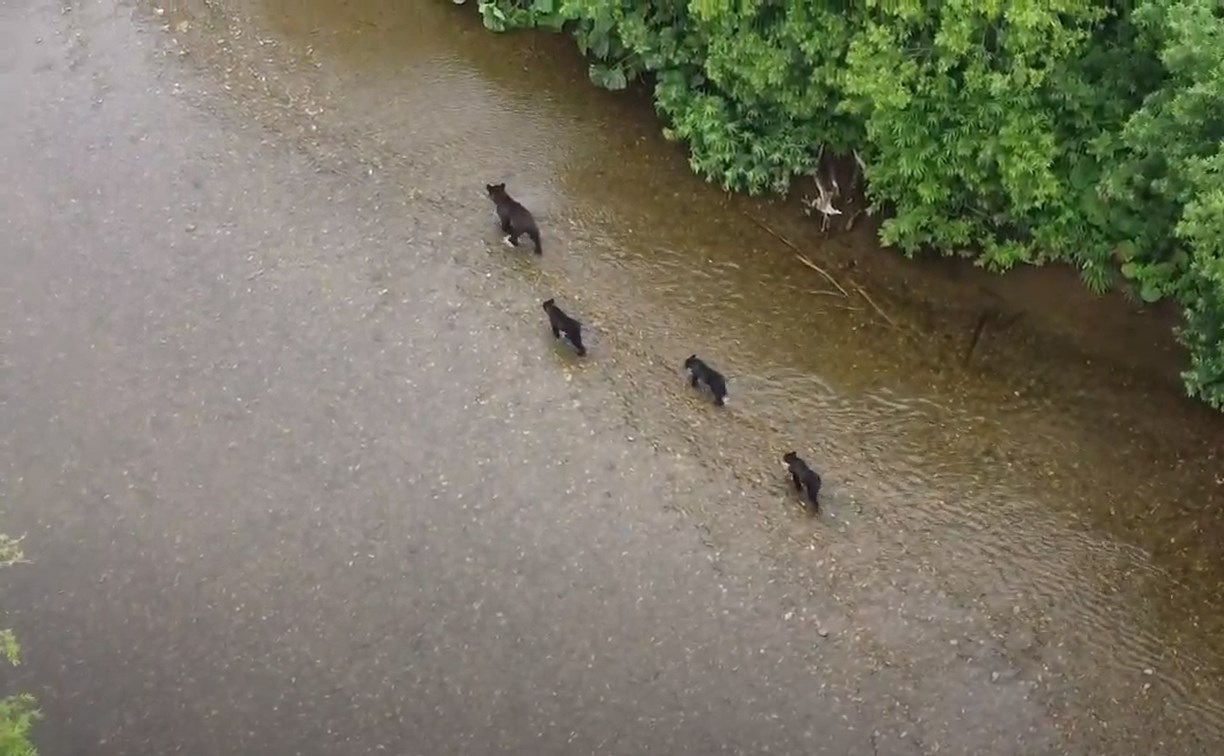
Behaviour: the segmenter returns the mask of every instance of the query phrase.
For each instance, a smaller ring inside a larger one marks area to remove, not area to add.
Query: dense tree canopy
[[[570,31],[590,60],[591,80],[614,90],[648,76],[669,136],[689,144],[692,169],[729,190],[786,193],[797,179],[811,173],[823,152],[856,153],[863,161],[868,199],[882,215],[881,240],[909,254],[924,252],[970,256],[993,271],[1057,260],[1074,265],[1094,292],[1120,286],[1146,302],[1175,298],[1186,311],[1180,334],[1192,357],[1185,381],[1188,392],[1224,409],[1224,13],[1218,0],[1148,0],[1138,3],[1095,0],[946,0],[942,3],[806,0],[478,0],[485,25],[496,31],[537,26]]]

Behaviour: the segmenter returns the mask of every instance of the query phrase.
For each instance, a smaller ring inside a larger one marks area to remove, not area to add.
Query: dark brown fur
[[[695,355],[691,355],[684,361],[684,367],[689,373],[691,386],[696,388],[700,382],[708,388],[713,396],[715,405],[722,407],[728,398],[725,376],[720,373]]]
[[[806,492],[806,507],[810,514],[816,514],[819,510],[819,504],[818,497],[822,483],[821,477],[802,459],[792,450],[783,456],[783,461],[791,475],[793,486],[797,492]]]
[[[485,185],[489,197],[494,202],[502,231],[508,235],[504,238],[507,244],[517,247],[520,235],[526,235],[533,241],[535,254],[542,254],[541,240],[537,224],[531,212],[507,193],[504,183]]]
[[[568,315],[557,306],[554,299],[550,298],[542,303],[543,310],[547,313],[554,338],[560,338],[563,334],[573,347],[578,356],[586,356],[586,349],[582,342],[581,333],[581,323]]]

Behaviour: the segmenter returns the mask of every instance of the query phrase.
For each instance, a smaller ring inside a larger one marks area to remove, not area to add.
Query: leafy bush
[[[29,738],[34,721],[39,717],[33,698],[26,694],[14,694],[0,700],[0,756],[36,756],[37,752]],[[20,542],[0,533],[0,567],[9,567],[23,560]],[[12,665],[20,664],[20,648],[12,630],[0,630],[0,655]]]
[[[1212,0],[1147,1],[1131,15],[1152,49],[1158,50],[1164,77],[1127,121],[1123,134],[1129,159],[1112,172],[1106,191],[1146,210],[1149,234],[1168,242],[1162,247],[1151,246],[1146,254],[1135,256],[1136,278],[1157,289],[1155,296],[1176,296],[1185,306],[1185,320],[1179,334],[1190,351],[1191,366],[1183,375],[1188,391],[1218,409],[1224,409],[1224,225],[1224,88],[1224,10]]]
[[[809,0],[478,0],[485,25],[494,30],[535,27],[570,30],[591,62],[590,77],[599,86],[617,90],[648,74],[668,137],[687,142],[693,170],[730,191],[787,193],[796,180],[810,173],[825,150],[862,156],[869,200],[884,216],[880,239],[910,255],[925,252],[971,256],[991,270],[1056,261],[1074,265],[1093,292],[1120,285],[1147,303],[1173,297],[1186,308],[1181,338],[1192,354],[1186,389],[1220,409],[1224,407],[1224,234],[1218,220],[1224,201],[1224,19],[1215,0],[1146,0],[1136,5],[1100,0],[1046,0],[1041,3],[950,1],[942,3]]]

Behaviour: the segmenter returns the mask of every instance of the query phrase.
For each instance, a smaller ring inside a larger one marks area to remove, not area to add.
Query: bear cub
[[[806,508],[810,514],[816,514],[819,510],[818,497],[822,483],[820,475],[816,472],[795,452],[791,451],[782,456],[783,461],[791,476],[795,492],[806,491]]]
[[[535,254],[542,254],[540,235],[537,224],[531,212],[508,194],[504,183],[486,184],[486,189],[489,197],[495,206],[502,231],[508,235],[503,239],[506,244],[517,247],[520,235],[526,235],[533,241]]]
[[[725,377],[694,354],[687,358],[684,363],[684,367],[689,374],[691,386],[695,388],[700,383],[704,384],[710,391],[714,398],[714,405],[722,407],[728,398]]]
[[[554,339],[563,336],[571,344],[578,356],[586,356],[586,349],[582,342],[581,333],[581,323],[567,314],[555,304],[555,299],[551,298],[542,302],[542,307],[547,314]]]

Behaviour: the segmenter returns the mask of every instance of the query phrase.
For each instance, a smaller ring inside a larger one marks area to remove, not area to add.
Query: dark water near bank
[[[468,10],[440,2],[220,0],[71,6],[58,17],[33,0],[31,29],[60,77],[90,73],[74,94],[85,109],[93,91],[103,129],[160,130],[154,103],[164,99],[181,146],[149,170],[207,174],[192,146],[242,132],[292,154],[298,173],[258,161],[201,179],[237,221],[199,214],[246,269],[228,272],[220,259],[201,263],[217,289],[294,274],[242,327],[304,341],[324,366],[350,346],[318,316],[316,297],[379,322],[379,338],[392,339],[412,317],[416,333],[445,334],[515,363],[467,396],[465,366],[489,358],[432,342],[405,351],[404,360],[451,371],[404,433],[406,458],[435,449],[450,476],[469,448],[519,449],[508,430],[466,428],[470,400],[509,401],[510,389],[549,385],[556,368],[513,356],[540,346],[499,321],[535,323],[531,293],[553,293],[588,324],[594,361],[567,374],[565,402],[616,415],[616,443],[553,420],[548,399],[514,409],[525,433],[555,439],[568,461],[623,454],[621,435],[684,472],[606,472],[612,494],[641,503],[604,524],[560,521],[552,561],[636,523],[697,530],[739,582],[744,615],[814,613],[831,640],[822,680],[763,679],[762,688],[813,696],[813,707],[839,710],[816,697],[824,684],[878,702],[821,728],[872,727],[896,710],[895,753],[1207,753],[1224,744],[1224,572],[1219,418],[1181,399],[1166,378],[1174,352],[1118,302],[1092,303],[1046,271],[999,283],[954,266],[898,262],[858,233],[823,239],[790,208],[727,198],[694,178],[641,99],[596,91],[567,40],[538,35],[491,35]],[[56,374],[20,323],[63,317],[29,293],[35,281],[101,302],[136,295],[131,283],[60,282],[54,269],[23,261],[1,314],[9,324],[5,388],[6,516],[31,531],[77,517],[73,500],[46,501],[70,483],[22,483],[60,474],[43,451],[83,442],[38,425],[58,383],[91,386],[91,370],[114,383],[136,369],[123,361]],[[194,474],[233,499],[225,520],[182,535],[200,551],[185,557],[142,501],[115,505],[119,519],[140,522],[131,537],[165,582],[173,562],[248,563],[255,575],[293,548],[238,538],[257,464],[242,484],[201,467]],[[539,263],[501,248],[481,188],[502,179],[542,220],[546,253]],[[38,609],[39,570],[79,582],[50,535],[16,595],[24,629],[71,647],[75,636],[44,623],[123,609]],[[792,447],[817,462],[826,477],[827,512],[814,524],[791,505],[777,459]],[[677,377],[678,363],[696,351],[730,375],[732,404],[713,414]],[[500,478],[481,475],[485,492],[513,476],[528,498],[560,502],[572,491],[516,457]],[[303,590],[360,595],[361,584],[336,588],[332,569],[346,559],[310,531],[295,534],[319,554]],[[657,558],[678,574],[693,556],[662,535],[618,545],[631,566]],[[106,687],[54,669],[54,647],[35,651],[32,676],[66,710],[72,686]],[[982,308],[1026,309],[1014,327],[988,334],[967,366],[961,358]],[[98,436],[95,462],[104,467],[105,387],[75,408]],[[341,654],[357,668],[361,643],[336,629],[300,658]],[[0,197],[23,231],[41,225],[30,194],[12,188]],[[373,424],[400,411],[372,388],[351,407]],[[153,279],[178,280],[152,248],[132,253]],[[99,303],[76,348],[91,351],[108,322]],[[836,283],[807,268],[763,224],[801,247]],[[108,209],[138,238],[140,219],[161,209]],[[64,730],[62,754],[102,725],[76,723]],[[861,739],[829,735],[832,753],[870,753]],[[694,593],[680,580],[650,584],[660,600]],[[17,103],[54,131],[27,82]],[[270,216],[296,218],[310,230],[286,240]],[[626,577],[607,564],[605,578],[582,586],[591,597]],[[5,147],[18,175],[34,181],[13,137]],[[127,76],[157,81],[157,90],[125,95]],[[781,668],[804,666],[780,632]],[[1077,329],[1060,319],[1106,317],[1114,325]],[[282,381],[319,381],[306,359]],[[255,686],[283,687],[273,658]],[[376,347],[352,346],[363,365],[377,367]],[[116,166],[74,167],[100,183]],[[677,597],[675,625],[700,612]],[[180,728],[208,718],[184,704]],[[170,468],[195,469],[192,454],[168,458]],[[719,670],[740,670],[730,653],[713,657]],[[251,453],[277,456],[274,433]],[[436,293],[450,280],[472,300]],[[479,697],[489,683],[476,675],[465,695]],[[289,207],[260,198],[276,184]],[[113,391],[139,403],[135,380]],[[357,511],[341,516],[341,527],[364,527]],[[465,599],[469,575],[447,575]],[[97,526],[87,517],[68,530],[77,536]],[[213,652],[197,651],[199,666],[221,663]],[[727,702],[723,717],[758,698]],[[167,597],[163,621],[183,611]],[[131,736],[166,720],[153,714]],[[285,745],[253,734],[247,744]],[[801,720],[781,711],[786,732]],[[136,33],[140,52],[122,53]],[[404,482],[381,470],[390,489]],[[799,738],[775,744],[793,753]]]

